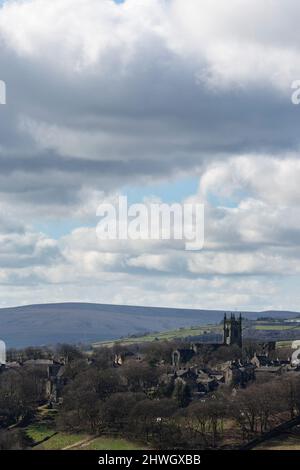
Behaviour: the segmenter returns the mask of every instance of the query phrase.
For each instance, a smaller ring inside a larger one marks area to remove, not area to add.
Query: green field
[[[59,432],[55,429],[55,425],[50,411],[39,409],[39,412],[37,421],[29,425],[25,430],[25,435],[31,440],[34,450],[60,450],[66,447],[77,443],[91,437],[87,434],[83,433],[77,434],[76,433],[72,434]]]
[[[131,442],[127,439],[110,437],[102,437],[90,435],[87,433],[69,433],[57,431],[55,424],[54,415],[56,414],[56,410],[51,410],[46,406],[41,406],[38,410],[35,421],[24,429],[24,433],[30,441],[29,445],[34,450],[67,450],[66,448],[71,447],[70,450],[142,450],[147,447],[139,443]]]
[[[222,325],[217,325],[209,324],[207,325],[195,326],[167,331],[158,333],[154,333],[138,336],[133,336],[114,340],[97,342],[93,343],[93,348],[106,346],[107,347],[111,347],[116,344],[124,346],[157,341],[181,339],[203,335],[206,333],[222,334]],[[273,321],[267,321],[259,320],[257,321],[248,321],[246,324],[245,331],[249,328],[254,330],[270,332],[275,331],[277,332],[282,331],[290,331],[299,330],[299,336],[300,334],[300,324],[296,325],[294,323],[286,324],[275,320]]]
[[[100,437],[94,437],[84,433],[77,434],[73,434],[61,432],[56,432],[54,426],[46,422],[37,422],[28,426],[25,431],[26,436],[33,442],[33,450],[62,450],[70,446],[72,446],[71,450],[142,450],[147,447],[127,440],[122,438]],[[35,442],[38,445],[34,445]]]
[[[255,325],[255,329],[258,330],[265,330],[276,331],[291,330],[300,329],[300,328],[298,325],[297,327],[290,325],[286,325],[268,324],[261,324],[263,325],[257,324],[259,325]]]
[[[25,433],[28,438],[29,438],[35,443],[39,442],[51,436],[55,433],[55,430],[48,424],[40,422],[29,425],[26,429]]]
[[[288,340],[284,341],[280,341],[276,342],[276,348],[291,348],[292,346],[292,344],[294,340]]]
[[[34,447],[35,450],[61,450],[68,446],[70,446],[89,438],[90,437],[86,434],[71,434],[59,432],[49,439],[39,445]]]
[[[147,447],[140,444],[134,443],[129,441],[125,439],[117,438],[100,437],[93,440],[88,444],[77,447],[72,448],[75,450],[143,450]]]
[[[195,336],[202,335],[206,333],[221,333],[222,331],[220,325],[209,325],[207,326],[198,326],[186,328],[182,328],[174,330],[135,337],[131,337],[113,341],[108,341],[93,343],[94,348],[106,346],[111,347],[116,344],[123,345],[130,345],[138,343],[159,341],[166,340],[172,340],[178,338],[186,338],[190,336]]]

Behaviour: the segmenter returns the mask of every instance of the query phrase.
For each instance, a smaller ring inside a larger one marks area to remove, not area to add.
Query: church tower
[[[242,347],[242,318],[241,313],[239,317],[240,318],[236,318],[234,314],[231,314],[229,318],[228,319],[225,312],[224,319],[224,323],[223,327],[224,331],[224,345],[233,346],[231,345],[236,345],[240,347]]]

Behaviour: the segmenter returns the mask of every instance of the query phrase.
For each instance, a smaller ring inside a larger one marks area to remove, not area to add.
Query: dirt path
[[[75,448],[81,448],[85,447],[92,442],[96,440],[96,438],[94,437],[90,437],[83,440],[77,442],[71,445],[65,447],[61,450],[69,450]]]
[[[86,447],[90,444],[93,443],[93,442],[98,440],[98,437],[94,438],[90,439],[92,440],[87,441],[80,445],[79,444],[79,448],[81,448],[81,449]]]

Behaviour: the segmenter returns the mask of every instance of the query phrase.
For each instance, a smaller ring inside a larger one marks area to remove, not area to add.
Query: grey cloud
[[[0,135],[2,148],[1,173],[10,178],[10,184],[0,183],[4,193],[26,193],[27,203],[37,204],[46,200],[67,204],[72,197],[75,203],[80,189],[84,186],[106,191],[139,180],[144,183],[147,179],[172,177],[183,171],[201,169],[203,164],[217,158],[225,158],[234,154],[267,152],[276,155],[299,148],[299,109],[291,105],[288,94],[283,95],[275,88],[263,83],[250,85],[246,87],[212,90],[203,83],[196,83],[195,74],[200,64],[194,64],[168,50],[162,40],[143,36],[141,46],[136,46],[135,56],[126,67],[124,74],[119,60],[104,59],[96,67],[84,69],[79,73],[63,70],[60,63],[55,69],[55,59],[49,63],[47,59],[26,57],[2,43],[3,50],[2,65],[9,92],[8,106],[1,109],[1,115],[7,123],[1,126]],[[34,140],[34,136],[20,126],[20,119],[26,117],[47,127],[55,126],[61,132],[62,140],[68,141],[67,133],[79,136],[76,151],[57,149],[57,138]],[[19,181],[22,174],[23,186]]]
[[[36,301],[47,295],[57,299],[66,295],[99,299],[99,289],[104,300],[151,304],[154,292],[161,304],[203,302],[202,307],[256,302],[266,306],[280,283],[273,280],[280,272],[297,274],[299,227],[291,222],[284,224],[279,210],[272,222],[260,208],[233,212],[219,207],[209,209],[208,245],[202,254],[183,254],[178,247],[147,246],[115,248],[92,246],[84,234],[77,244],[74,233],[57,243],[27,226],[46,218],[75,217],[93,191],[112,193],[127,185],[145,185],[154,181],[171,180],[182,175],[205,175],[212,163],[229,162],[232,157],[248,153],[251,160],[266,155],[279,160],[292,152],[298,160],[300,108],[290,103],[290,83],[299,71],[299,29],[295,24],[300,2],[287,0],[284,7],[276,0],[267,5],[273,5],[272,18],[266,23],[261,1],[248,2],[247,7],[236,9],[237,2],[226,2],[226,8],[214,0],[200,2],[175,0],[167,4],[159,0],[132,3],[131,15],[118,16],[108,2],[67,0],[44,2],[26,0],[0,11],[1,79],[7,82],[8,104],[0,109],[0,181],[1,207],[22,222],[0,221],[0,267],[0,283],[43,286],[33,291]],[[248,182],[251,197],[270,206],[276,189],[270,175],[260,186]],[[69,13],[78,7],[81,20],[80,29]],[[247,230],[250,216],[255,224],[255,237],[251,239]],[[270,290],[266,295],[260,285],[262,278],[270,280]],[[56,284],[69,286],[68,294],[56,292]],[[285,201],[290,215],[293,195],[291,190]],[[216,184],[231,186],[231,179],[216,180]],[[61,22],[48,21],[60,14]],[[263,187],[268,189],[268,198],[264,200]],[[258,167],[257,174],[265,171],[265,167]],[[278,192],[283,193],[282,181]],[[278,178],[275,170],[271,177]]]

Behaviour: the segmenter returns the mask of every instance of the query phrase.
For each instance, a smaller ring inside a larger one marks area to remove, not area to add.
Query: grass
[[[105,346],[111,347],[116,344],[123,345],[131,345],[136,343],[153,342],[159,340],[170,340],[178,338],[186,338],[190,336],[194,336],[203,335],[205,332],[210,333],[221,333],[220,326],[208,325],[210,326],[198,326],[186,328],[182,328],[174,330],[158,333],[151,334],[137,337],[131,337],[113,341],[107,341],[94,343],[93,346],[94,348]]]
[[[33,449],[40,450],[60,450],[66,447],[74,444],[88,438],[89,436],[85,434],[73,434],[63,433],[59,432],[48,440],[37,446]]]
[[[43,423],[36,423],[32,424],[27,427],[25,432],[27,437],[28,437],[33,441],[36,443],[41,441],[46,438],[54,434],[54,430],[49,424]]]
[[[178,339],[179,338],[184,339],[193,336],[203,335],[205,332],[217,334],[222,334],[222,329],[220,325],[203,325],[201,326],[196,326],[187,328],[183,328],[159,333],[153,333],[146,335],[124,338],[111,341],[96,342],[92,344],[94,348],[106,346],[107,347],[111,347],[116,344],[123,345],[123,346],[157,341]],[[277,331],[300,330],[300,325],[288,324],[268,323],[258,321],[253,324],[254,329],[262,331]]]
[[[257,330],[277,330],[275,331],[292,330],[299,329],[300,327],[296,327],[291,325],[275,325],[269,324],[271,325],[256,325],[255,328]]]
[[[30,425],[26,428],[25,432],[28,438],[29,438],[35,443],[41,443],[34,446],[34,449],[41,450],[59,450],[83,440],[89,437],[88,435],[84,434],[73,434],[63,433],[59,432],[55,434],[55,428],[53,424],[54,423],[42,421],[38,421]],[[44,442],[41,442],[45,439],[47,439]]]
[[[82,450],[142,450],[146,449],[146,447],[136,443],[128,441],[128,440],[120,438],[99,437],[94,440],[88,444],[78,448],[74,447],[74,451],[79,449]]]
[[[121,438],[116,438],[100,437],[94,439],[86,434],[71,434],[59,432],[55,435],[46,441],[39,445],[33,448],[36,450],[61,450],[67,447],[77,443],[80,445],[72,447],[72,450],[142,450],[146,448],[141,445]],[[89,436],[92,442],[85,444],[84,443],[80,444],[79,443],[89,438]]]
[[[37,421],[31,424],[24,430],[26,435],[34,445],[33,450],[61,450],[69,446],[75,445],[73,449],[92,450],[144,450],[141,444],[134,443],[122,438],[97,437],[95,438],[85,433],[71,434],[73,433],[56,432],[55,426],[53,418],[53,413],[46,407],[40,407],[38,411]],[[86,440],[91,442],[83,443]]]
[[[299,341],[300,339],[300,338],[296,339],[283,341],[280,341],[276,342],[276,349],[279,348],[277,349],[284,348],[292,348],[292,343],[293,345],[294,341]]]

